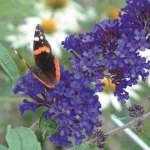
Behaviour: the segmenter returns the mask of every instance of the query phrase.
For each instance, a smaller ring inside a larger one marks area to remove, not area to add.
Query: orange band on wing
[[[56,70],[56,82],[57,84],[60,80],[60,67],[59,62],[55,56],[54,62]]]
[[[43,52],[51,53],[49,52],[51,52],[49,48],[46,46],[42,46],[44,47],[40,47],[34,51],[34,55],[38,55],[42,53]]]

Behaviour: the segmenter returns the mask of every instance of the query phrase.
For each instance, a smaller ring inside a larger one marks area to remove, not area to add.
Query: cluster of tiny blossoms
[[[144,107],[136,104],[131,105],[133,106],[128,107],[128,109],[130,117],[135,117],[133,118],[141,117],[144,113]]]
[[[23,100],[23,103],[20,107],[21,114],[28,110],[35,112],[37,108],[43,106],[48,108],[44,116],[47,120],[53,117],[58,125],[57,131],[50,136],[50,141],[54,142],[57,145],[66,146],[70,145],[72,140],[76,144],[80,144],[86,136],[91,134],[99,123],[98,117],[101,115],[100,108],[101,106],[96,95],[94,95],[97,91],[102,92],[104,84],[100,81],[105,77],[110,79],[117,85],[113,95],[118,96],[118,101],[124,104],[128,98],[129,100],[129,95],[125,90],[127,86],[131,86],[136,84],[141,76],[143,81],[149,74],[148,72],[150,68],[150,62],[140,55],[140,51],[144,51],[150,48],[150,34],[149,36],[150,28],[150,0],[127,0],[127,6],[121,10],[120,16],[120,20],[106,20],[94,25],[93,30],[85,34],[86,35],[80,34],[77,38],[74,34],[68,37],[62,43],[63,47],[72,54],[72,58],[70,60],[72,72],[69,72],[62,67],[61,68],[61,81],[56,85],[54,90],[48,90],[38,81],[34,78],[31,72],[20,78],[14,89],[14,93],[22,92],[23,94],[28,96],[33,99],[33,101]]]
[[[140,117],[144,114],[145,110],[144,112],[144,107],[137,104],[133,104],[132,106],[128,107],[128,109],[130,117],[136,118]],[[139,132],[142,132],[143,131],[142,127],[144,123],[142,120],[138,120],[140,121],[135,121],[135,126],[134,124],[135,129]]]
[[[30,71],[26,76],[21,77],[19,81],[14,89],[14,93],[23,92],[23,95],[26,95],[32,98],[34,101],[32,102],[25,99],[23,101],[23,105],[21,105],[19,109],[22,115],[26,110],[32,110],[30,111],[35,112],[37,108],[43,106],[48,108],[45,114],[45,118],[48,120],[53,117],[58,126],[56,133],[55,133],[50,136],[50,141],[55,143],[57,145],[63,146],[67,146],[71,144],[71,140],[74,140],[74,144],[80,144],[86,135],[90,135],[93,131],[94,128],[99,122],[98,116],[102,113],[99,110],[101,106],[96,95],[94,95],[94,91],[89,88],[84,86],[84,80],[76,80],[73,74],[65,70],[61,66],[61,80],[56,86],[54,90],[45,89],[43,85],[39,81],[35,79]]]
[[[94,25],[92,32],[86,33],[85,35],[81,34],[77,37],[74,35],[69,36],[62,44],[68,51],[74,55],[74,57],[70,59],[72,66],[72,70],[76,79],[84,79],[87,85],[93,82],[95,84],[94,88],[95,92],[102,91],[102,87],[103,85],[100,80],[106,77],[112,80],[112,82],[116,84],[116,88],[113,94],[118,97],[118,102],[125,103],[129,98],[129,94],[124,90],[128,86],[136,85],[141,75],[143,82],[149,74],[148,72],[150,68],[150,62],[145,59],[147,58],[140,56],[140,52],[150,48],[150,34],[150,10],[149,12],[150,4],[150,0],[127,0],[127,6],[121,10],[122,14],[119,14],[121,20],[105,20],[99,23]]]

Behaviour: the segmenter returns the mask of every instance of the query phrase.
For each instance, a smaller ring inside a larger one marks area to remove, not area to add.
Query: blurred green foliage
[[[36,13],[33,8],[32,10],[34,4],[34,0],[27,0],[23,1],[15,0],[7,0],[3,1],[0,1],[0,42],[4,42],[4,40],[5,36],[6,36],[13,33],[14,34],[16,33],[17,35],[15,28],[13,31],[9,29],[11,25],[15,25],[13,26],[16,27],[21,23],[23,22],[23,18],[27,17],[28,16],[32,16],[36,14]]]

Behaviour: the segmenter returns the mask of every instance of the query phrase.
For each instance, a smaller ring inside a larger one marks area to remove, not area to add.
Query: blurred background
[[[36,24],[40,24],[44,28],[47,38],[51,45],[53,52],[57,57],[62,65],[67,69],[70,67],[68,59],[70,55],[62,48],[61,43],[68,35],[75,33],[85,33],[91,31],[94,24],[106,19],[118,19],[118,13],[120,9],[125,6],[125,0],[61,0],[6,0],[4,1],[0,0],[0,44],[6,49],[8,53],[14,60],[20,75],[25,75],[28,70],[25,65],[21,63],[20,59],[12,52],[11,47],[15,48],[26,60],[30,65],[34,65],[33,48],[32,50],[33,42],[33,38]],[[0,144],[8,145],[6,143],[5,137],[7,125],[11,124],[13,127],[22,126],[28,127],[39,118],[40,114],[43,112],[43,108],[39,109],[37,113],[27,112],[22,117],[18,109],[22,102],[22,98],[18,95],[14,95],[12,89],[15,84],[7,74],[4,67],[0,66]],[[127,107],[134,103],[139,104],[145,107],[145,112],[150,111],[150,102],[148,98],[150,89],[150,82],[148,78],[145,83],[141,82],[132,88],[127,89],[130,94],[130,99],[126,105],[120,105],[108,88],[110,89],[110,86],[105,79],[106,87],[104,92],[98,94],[101,100],[103,114],[102,119],[105,124],[102,128],[105,133],[117,127],[110,118],[110,114],[114,114],[120,118],[125,117],[126,119],[122,122],[129,122],[131,119],[126,108]],[[122,132],[117,135],[113,135],[107,140],[105,150],[141,150],[141,148],[123,132]],[[144,121],[145,122],[143,127],[144,131],[139,133],[133,130],[146,144],[150,146],[150,119]],[[42,139],[41,133],[37,130],[36,134],[42,145],[43,150],[61,150],[61,147],[56,147],[47,140],[49,139]],[[150,60],[150,54],[143,52],[145,56]],[[0,56],[3,50],[0,49]]]

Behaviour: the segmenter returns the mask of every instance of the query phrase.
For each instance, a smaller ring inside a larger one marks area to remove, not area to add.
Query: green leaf
[[[10,124],[7,128],[7,130],[6,139],[9,146],[9,150],[41,150],[41,146],[32,130],[31,130],[28,128],[22,127],[18,127],[14,129],[13,129]]]
[[[0,44],[0,64],[9,76],[13,82],[16,82],[19,78],[20,77],[15,63],[12,58],[8,53],[6,49]]]
[[[21,0],[14,0],[12,1],[16,4],[20,4],[21,2]]]
[[[39,129],[43,134],[43,140],[45,136],[46,135],[50,136],[52,134],[56,132],[58,126],[53,117],[51,118],[49,119],[51,120],[46,120],[45,117],[45,112],[43,113],[42,114],[39,120]]]
[[[99,149],[96,145],[92,144],[88,144],[84,143],[83,144],[75,146],[75,150],[99,150]]]
[[[87,150],[99,150],[99,149],[96,145],[92,144],[90,144],[89,143],[88,148]]]
[[[103,60],[103,55],[101,53],[99,56],[99,60]]]
[[[0,150],[8,150],[8,148],[2,145],[0,145]]]

